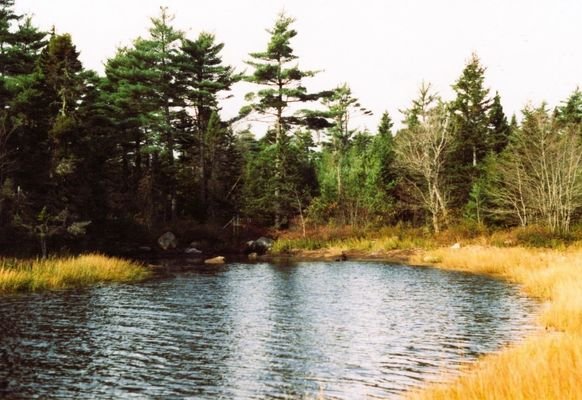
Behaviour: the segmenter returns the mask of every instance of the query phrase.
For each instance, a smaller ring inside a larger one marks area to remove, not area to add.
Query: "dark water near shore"
[[[349,399],[393,398],[407,388],[439,376],[446,371],[522,337],[533,328],[534,303],[520,295],[518,289],[503,282],[473,275],[371,262],[324,263],[314,262],[288,265],[258,264],[233,264],[216,267],[197,267],[173,277],[131,285],[110,285],[81,290],[0,297],[0,398],[72,398],[77,399],[146,398],[239,399],[317,397]]]

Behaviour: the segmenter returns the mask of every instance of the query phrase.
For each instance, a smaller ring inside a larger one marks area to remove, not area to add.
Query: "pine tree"
[[[150,37],[146,39],[140,38],[135,40],[132,47],[119,49],[115,57],[108,61],[106,68],[110,101],[117,111],[117,116],[113,116],[122,134],[122,171],[132,200],[142,199],[141,204],[148,204],[144,209],[139,210],[141,221],[151,228],[155,222],[172,220],[177,212],[176,193],[177,168],[175,164],[176,144],[176,127],[181,122],[179,110],[184,106],[183,97],[180,90],[178,64],[179,48],[183,35],[170,25],[173,19],[166,8],[162,8],[159,17],[151,19]]]
[[[284,169],[290,165],[285,158],[289,142],[289,132],[293,127],[305,125],[314,125],[323,120],[314,115],[292,113],[290,109],[293,105],[300,105],[318,100],[328,92],[308,93],[302,82],[304,78],[314,77],[316,71],[302,71],[297,64],[291,65],[297,58],[292,49],[290,42],[298,33],[290,27],[295,20],[281,13],[277,19],[272,29],[267,31],[272,35],[265,52],[250,53],[252,60],[246,62],[255,70],[251,74],[245,77],[246,81],[262,86],[258,91],[247,94],[246,98],[249,104],[243,107],[240,112],[241,117],[257,114],[267,117],[273,124],[272,131],[274,138],[274,150],[267,152],[273,156],[272,162],[273,168],[266,173],[274,175],[270,181],[275,185],[272,198],[274,211],[275,227],[281,227],[282,217],[290,210],[285,210],[282,203],[283,182],[288,179],[291,171]]]
[[[200,206],[203,216],[208,205],[208,172],[205,135],[212,115],[219,110],[219,96],[221,92],[228,91],[235,82],[239,80],[239,75],[235,74],[233,68],[223,64],[220,54],[225,44],[216,42],[214,35],[203,31],[194,42],[188,39],[182,39],[181,53],[178,59],[179,73],[179,80],[187,106],[193,110],[192,127],[184,127],[180,139],[183,160],[199,170],[198,182],[200,190]],[[197,152],[198,160],[194,159]]]
[[[0,77],[4,77],[8,73],[13,62],[11,51],[12,47],[16,43],[16,38],[12,28],[16,22],[20,20],[22,16],[15,14],[13,10],[14,4],[14,0],[0,0]]]

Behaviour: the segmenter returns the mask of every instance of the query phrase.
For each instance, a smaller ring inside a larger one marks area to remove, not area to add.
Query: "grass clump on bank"
[[[101,282],[129,282],[143,280],[150,276],[150,272],[144,267],[136,263],[129,261],[96,254],[91,254],[74,257],[60,258],[52,258],[41,260],[28,260],[0,259],[0,293],[5,293],[21,291],[33,291],[51,289],[61,289],[86,286]]]
[[[391,227],[385,227],[379,230],[371,231],[347,227],[323,227],[311,228],[304,237],[297,232],[287,232],[276,240],[272,250],[274,254],[291,253],[305,251],[326,250],[332,253],[344,251],[369,252],[382,252],[401,249],[420,248],[436,248],[436,243],[429,233],[421,229],[413,228],[405,228],[397,226]]]
[[[505,248],[472,246],[461,249],[442,248],[417,257],[411,261],[426,264],[430,258],[433,264],[442,268],[495,275],[520,284],[527,293],[546,302],[539,320],[546,329],[541,333],[529,338],[523,343],[496,354],[486,356],[459,378],[447,384],[435,384],[421,390],[410,393],[409,398],[414,399],[448,400],[461,399],[582,399],[582,311],[582,250],[574,248],[562,250],[536,249],[519,247]]]
[[[278,238],[275,243],[272,250],[274,254],[282,254],[301,255],[305,252],[316,252],[329,255],[342,252],[381,255],[397,250],[430,250],[442,247],[449,247],[453,244],[459,242],[465,245],[475,245],[508,248],[522,247],[564,250],[568,248],[582,248],[582,227],[578,227],[567,235],[558,235],[538,226],[521,227],[503,230],[490,230],[481,225],[473,224],[462,224],[450,227],[437,234],[429,232],[427,229],[396,225],[373,229],[327,226],[317,226],[309,228],[304,236],[300,231],[294,230],[274,233]]]

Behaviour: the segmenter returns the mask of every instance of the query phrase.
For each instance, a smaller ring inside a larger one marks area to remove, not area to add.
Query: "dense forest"
[[[470,57],[453,85],[454,99],[442,99],[426,82],[403,113],[402,129],[394,130],[392,117],[386,111],[373,132],[353,129],[353,118],[370,113],[346,83],[318,92],[309,91],[309,79],[318,72],[301,69],[293,48],[293,18],[280,14],[268,31],[270,37],[264,48],[248,55],[245,73],[223,63],[221,52],[224,45],[213,34],[203,33],[190,38],[172,26],[173,17],[165,7],[151,22],[148,36],[136,38],[132,45],[118,49],[115,56],[106,61],[104,77],[82,66],[71,35],[38,30],[28,16],[14,14],[14,0],[0,0],[0,250],[18,247],[40,252],[39,246],[81,246],[99,248],[114,243],[140,241],[169,229],[206,226],[224,227],[234,217],[249,226],[283,229],[329,224],[370,228],[398,224],[425,226],[435,233],[455,224],[496,227],[537,225],[557,234],[567,234],[580,220],[582,208],[582,93],[578,87],[559,104],[526,105],[519,118],[504,114],[501,95],[485,87],[485,68],[476,54]],[[220,118],[221,103],[241,81],[254,86],[238,116],[230,121]],[[269,120],[268,133],[257,138],[250,121]],[[245,119],[249,129],[234,129]]]

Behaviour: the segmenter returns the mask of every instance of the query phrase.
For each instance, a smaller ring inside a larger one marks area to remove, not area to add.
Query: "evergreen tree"
[[[215,220],[219,217],[228,217],[238,211],[237,196],[238,192],[235,187],[242,174],[242,157],[235,144],[235,138],[232,132],[220,119],[217,113],[213,112],[210,116],[206,129],[204,140],[205,154],[206,158],[204,162],[206,166],[205,171],[206,175],[204,178],[208,186],[209,199],[207,200],[209,216]]]
[[[557,121],[561,126],[572,129],[578,132],[578,136],[582,139],[582,92],[578,87],[574,91],[564,103],[563,101],[563,105],[558,107],[556,111]]]
[[[390,115],[385,111],[382,116],[375,136],[372,144],[370,157],[372,165],[370,169],[370,177],[371,185],[376,188],[372,198],[374,211],[380,220],[387,220],[393,211],[396,182],[398,177],[396,171],[394,145],[394,137],[392,133],[393,124]]]
[[[24,75],[33,73],[36,61],[40,54],[42,49],[46,46],[47,42],[45,39],[47,33],[36,28],[32,23],[32,19],[28,16],[23,18],[23,22],[18,25],[18,29],[14,32],[12,45],[9,52],[10,56],[10,63],[5,65],[7,74],[14,75]]]
[[[15,14],[13,10],[14,4],[14,0],[0,0],[0,77],[4,77],[8,73],[13,62],[11,51],[16,41],[15,35],[12,29],[16,22],[20,20],[22,16]]]
[[[83,89],[82,66],[78,58],[78,54],[69,34],[57,35],[53,32],[48,44],[41,54],[38,66],[44,94],[50,112],[48,121],[51,156],[51,165],[50,174],[51,178],[57,176],[66,176],[73,172],[75,161],[71,147],[74,141],[78,139],[75,135],[78,129],[78,121],[75,114],[78,108],[78,100],[80,100]]]
[[[144,43],[150,50],[154,60],[156,76],[156,80],[152,84],[156,92],[161,115],[159,128],[163,144],[163,159],[160,170],[162,174],[159,181],[166,199],[163,220],[174,220],[176,212],[176,178],[175,157],[175,116],[172,108],[182,105],[177,77],[178,73],[177,64],[180,43],[183,36],[182,32],[176,30],[171,26],[174,16],[169,14],[167,8],[162,7],[159,17],[151,19],[152,25],[150,29],[150,39]]]
[[[272,160],[273,168],[266,173],[273,176],[271,182],[275,185],[272,198],[273,206],[268,208],[276,210],[274,217],[276,227],[281,226],[283,216],[291,210],[284,209],[282,196],[284,177],[289,175],[289,171],[285,170],[289,165],[286,155],[289,143],[288,136],[291,129],[296,126],[315,124],[326,122],[316,116],[290,112],[291,105],[299,105],[318,100],[327,93],[308,93],[302,82],[304,78],[315,76],[315,71],[302,71],[297,64],[291,65],[297,58],[292,49],[290,42],[298,33],[290,26],[295,20],[281,13],[277,19],[273,28],[267,31],[272,35],[265,52],[250,53],[252,60],[246,62],[255,70],[245,78],[247,81],[262,86],[260,90],[247,94],[246,98],[249,103],[240,110],[241,118],[254,113],[268,117],[273,124],[274,148],[267,153],[273,156]]]
[[[333,154],[333,159],[334,163],[333,167],[336,177],[336,200],[340,208],[342,207],[344,186],[343,181],[344,175],[346,154],[350,148],[352,138],[356,131],[350,127],[350,123],[351,119],[355,114],[360,113],[366,115],[371,115],[371,112],[360,105],[359,100],[352,95],[351,90],[347,84],[343,84],[335,89],[331,96],[322,100],[326,110],[323,114],[331,120],[331,126],[327,131],[328,141],[327,145]]]
[[[123,171],[130,195],[130,201],[135,201],[141,221],[148,227],[152,227],[155,222],[172,220],[176,213],[176,182],[177,172],[175,163],[176,145],[176,127],[180,121],[178,111],[184,104],[179,85],[177,62],[182,34],[170,26],[173,17],[168,13],[167,8],[162,8],[159,17],[151,19],[150,37],[146,39],[138,38],[131,48],[123,48],[106,64],[106,73],[109,81],[108,90],[112,104],[118,111],[115,121],[122,133]]]
[[[379,185],[384,191],[388,191],[391,186],[393,186],[396,177],[394,169],[394,160],[395,156],[394,151],[394,139],[392,131],[393,123],[389,114],[386,110],[382,115],[373,144],[375,157],[380,162],[379,171]]]
[[[480,175],[480,165],[490,151],[492,142],[489,136],[489,127],[490,123],[489,112],[491,105],[491,101],[488,96],[490,91],[484,87],[484,79],[485,70],[476,54],[473,54],[459,78],[453,86],[456,96],[450,107],[454,116],[455,136],[455,150],[451,153],[450,164],[450,173],[454,181],[453,202],[457,207],[461,207],[467,202],[469,193],[474,182]]]
[[[479,164],[479,174],[474,180],[471,185],[467,201],[463,209],[465,218],[475,222],[480,226],[484,224],[486,216],[489,216],[487,210],[493,206],[491,197],[487,190],[491,178],[489,175],[496,160],[495,156],[501,153],[505,149],[509,142],[512,129],[508,122],[502,108],[499,93],[495,94],[488,113],[489,122],[488,143],[490,154]]]
[[[499,154],[507,145],[509,141],[510,131],[510,127],[501,105],[499,93],[496,93],[491,104],[488,115],[489,117],[489,147],[492,152]]]
[[[188,39],[182,39],[181,52],[178,61],[180,83],[186,103],[189,109],[193,110],[192,127],[184,126],[180,139],[181,145],[182,159],[191,166],[199,170],[198,181],[200,192],[200,214],[203,219],[209,200],[208,188],[209,180],[207,150],[205,136],[211,116],[219,109],[219,93],[228,91],[239,78],[232,67],[223,64],[220,54],[225,44],[216,42],[214,35],[203,31],[194,42]]]

